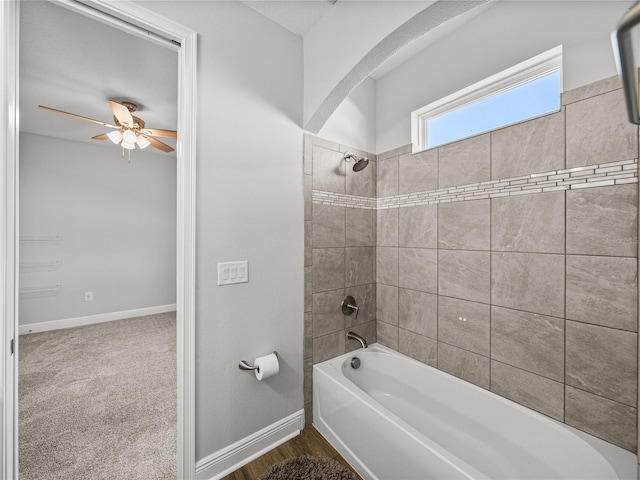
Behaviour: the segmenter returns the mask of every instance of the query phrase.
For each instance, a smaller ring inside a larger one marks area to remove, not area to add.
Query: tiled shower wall
[[[350,320],[328,311],[342,301],[338,297],[351,278],[375,276],[376,329],[366,324],[366,334],[387,346],[634,452],[637,435],[637,281],[638,127],[628,124],[618,80],[613,78],[565,93],[560,112],[413,155],[408,147],[378,155],[375,174],[376,202],[373,208],[361,192],[348,189],[350,170],[342,174],[346,190],[338,192],[328,179],[338,175],[339,146],[308,137],[323,146],[306,144],[305,160],[313,147],[313,165],[305,165],[307,204],[308,253],[306,335],[307,378],[306,401],[310,402],[311,364],[345,352],[344,331]],[[348,248],[369,248],[369,227],[376,246],[375,266],[358,273],[350,271],[368,264],[368,254],[362,262],[351,261]],[[333,166],[326,165],[327,149],[336,152]],[[338,283],[338,271],[345,271],[344,285],[333,289]]]
[[[375,255],[375,191],[376,167],[374,155],[305,134],[304,146],[305,218],[305,340],[304,347],[305,369],[305,408],[307,424],[311,424],[312,378],[312,365],[342,354],[360,346],[356,341],[346,341],[346,333],[350,330],[362,335],[369,343],[376,342]],[[370,164],[361,172],[352,172],[353,161],[347,163],[344,159],[345,152],[369,158]],[[341,199],[341,205],[312,203],[312,191],[338,195]],[[347,295],[353,296],[359,309],[357,319],[355,313],[345,317],[341,310],[341,303]]]

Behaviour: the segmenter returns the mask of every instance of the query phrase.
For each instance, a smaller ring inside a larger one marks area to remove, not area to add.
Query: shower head
[[[352,158],[354,161],[353,170],[354,172],[358,172],[362,170],[368,165],[369,161],[369,159],[364,157],[359,157],[355,155],[347,153],[346,153],[344,157],[345,161],[349,162]]]

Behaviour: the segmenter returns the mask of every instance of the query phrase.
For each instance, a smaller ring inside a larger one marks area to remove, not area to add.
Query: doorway
[[[195,166],[195,67],[196,33],[134,5],[103,5],[98,1],[91,7],[71,0],[56,3],[107,25],[156,43],[169,42],[177,46],[179,63],[178,113],[177,128],[180,133],[177,146],[176,284],[177,328],[177,378],[178,388],[177,411],[177,461],[179,478],[192,478],[194,470],[194,351],[194,217],[195,209],[194,188]],[[2,200],[3,231],[2,242],[4,275],[2,292],[3,300],[2,363],[3,380],[2,417],[3,428],[2,447],[2,469],[4,478],[16,478],[18,470],[17,445],[17,368],[15,339],[18,332],[17,322],[19,298],[17,289],[19,248],[17,169],[18,145],[18,83],[17,78],[19,2],[3,2],[0,12],[0,22],[4,28],[0,46],[3,79],[1,97],[3,110],[9,113],[0,124],[4,148],[2,152],[2,178],[4,189]]]

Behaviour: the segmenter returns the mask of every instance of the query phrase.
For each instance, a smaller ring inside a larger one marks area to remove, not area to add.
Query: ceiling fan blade
[[[172,130],[156,129],[146,129],[146,128],[140,131],[140,132],[145,135],[149,135],[163,137],[173,138],[177,138],[177,131]]]
[[[119,128],[119,127],[97,120],[70,113],[45,106],[39,105],[39,108],[50,111],[62,114],[90,122],[104,126],[112,128]]]
[[[91,139],[96,140],[106,140],[109,138],[107,133],[105,133],[103,134],[97,135],[93,137],[91,137]]]
[[[122,125],[130,128],[134,126],[134,121],[130,111],[126,106],[112,100],[109,100],[110,106],[113,113],[120,123]]]
[[[168,145],[152,137],[151,137],[144,135],[142,136],[149,141],[152,146],[161,150],[165,152],[170,152],[174,151],[174,149]]]

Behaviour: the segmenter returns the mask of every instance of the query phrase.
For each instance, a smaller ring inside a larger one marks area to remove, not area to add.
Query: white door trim
[[[106,0],[61,0],[57,3],[108,24],[154,41],[170,41],[179,44],[178,54],[179,58],[177,168],[177,375],[177,452],[178,478],[191,479],[195,477],[195,225],[196,199],[195,195],[196,129],[197,33],[138,5],[128,2],[110,2]],[[2,478],[10,479],[18,477],[17,420],[17,355],[11,353],[11,340],[18,337],[17,315],[18,203],[18,106],[19,0],[0,1],[0,74],[0,145],[1,159],[0,170],[2,231],[0,235],[0,267],[2,272],[0,295],[2,303],[0,337],[1,412],[0,467]],[[147,34],[140,34],[139,28],[147,30]]]

